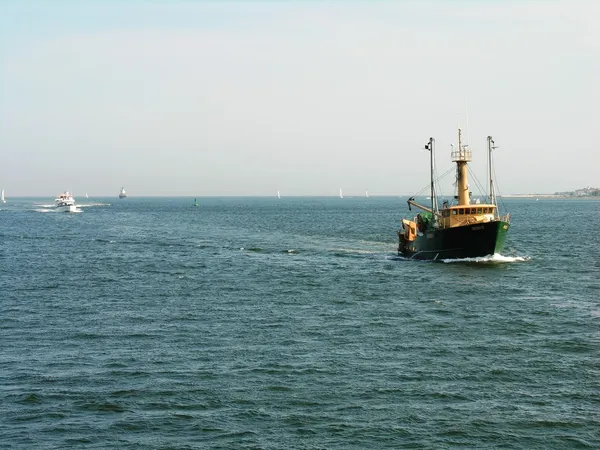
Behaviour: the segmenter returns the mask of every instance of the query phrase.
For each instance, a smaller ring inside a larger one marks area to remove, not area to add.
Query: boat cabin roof
[[[455,205],[449,206],[443,209],[455,210],[456,209],[469,209],[476,208],[474,209],[481,208],[492,208],[492,209],[496,208],[496,205],[490,204],[472,204],[470,205]]]

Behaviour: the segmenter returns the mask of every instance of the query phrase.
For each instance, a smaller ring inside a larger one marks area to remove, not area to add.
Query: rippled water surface
[[[56,213],[40,199],[12,199],[0,209],[0,448],[224,448],[282,449],[443,448],[600,448],[600,202],[571,200],[504,200],[513,220],[504,255],[482,260],[438,263],[406,261],[395,254],[399,219],[407,213],[405,198],[203,198],[196,209],[188,198],[88,199],[78,214]]]

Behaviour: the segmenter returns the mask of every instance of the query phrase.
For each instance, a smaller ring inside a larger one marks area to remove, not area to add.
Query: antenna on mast
[[[467,141],[467,145],[471,144],[470,143],[469,125],[468,114],[468,108],[467,101],[465,98],[465,105],[466,123],[466,127]]]

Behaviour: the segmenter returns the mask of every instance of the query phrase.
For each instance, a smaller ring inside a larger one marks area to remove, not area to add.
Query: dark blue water
[[[72,448],[372,449],[387,448],[600,448],[600,201],[555,200],[505,200],[513,221],[504,256],[494,261],[441,263],[407,261],[395,256],[399,219],[408,212],[402,198],[201,198],[196,209],[191,198],[93,199],[106,205],[85,206],[80,214],[55,213],[34,199],[11,199],[0,211],[0,448]]]

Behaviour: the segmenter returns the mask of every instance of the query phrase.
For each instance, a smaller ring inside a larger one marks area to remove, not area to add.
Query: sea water
[[[0,448],[79,448],[366,449],[397,448],[600,448],[600,201],[505,199],[512,223],[503,254],[467,261],[426,262],[408,261],[396,255],[399,220],[409,214],[403,197],[348,198],[198,198],[199,206],[193,207],[193,198],[88,199],[80,214],[53,213],[43,199],[12,199],[0,209]]]

